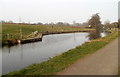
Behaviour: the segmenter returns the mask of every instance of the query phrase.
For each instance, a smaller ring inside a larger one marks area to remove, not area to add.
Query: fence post
[[[7,35],[7,39],[10,39],[10,35],[8,33]]]

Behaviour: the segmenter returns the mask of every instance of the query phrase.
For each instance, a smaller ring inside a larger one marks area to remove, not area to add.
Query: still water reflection
[[[0,75],[2,75],[2,48],[0,46]]]
[[[26,44],[19,45],[17,46],[13,46],[9,48],[7,47],[2,48],[3,50],[2,54],[3,62],[2,60],[3,67],[2,65],[3,69],[3,74],[14,71],[18,70],[34,63],[40,63],[40,62],[48,60],[50,57],[60,54],[70,49],[74,48],[79,45],[80,45],[89,40],[88,35],[88,33],[71,33],[67,34],[60,34],[48,35],[44,36],[42,42],[38,42]]]

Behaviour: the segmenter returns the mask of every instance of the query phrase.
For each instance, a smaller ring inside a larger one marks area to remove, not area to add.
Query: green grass
[[[31,65],[25,68],[18,71],[13,72],[9,73],[6,75],[5,76],[5,77],[8,76],[8,77],[12,75],[12,77],[21,76],[21,77],[31,75],[35,76],[44,75],[54,75],[58,72],[63,70],[67,67],[72,64],[79,59],[85,56],[94,52],[103,47],[107,44],[111,42],[113,40],[118,37],[118,32],[112,32],[112,33],[105,37],[101,38],[100,38],[97,40],[102,39],[101,41],[93,41],[84,43],[84,44],[73,49],[68,50],[68,51],[56,56],[52,58],[47,61],[40,63]]]
[[[17,39],[21,39],[20,36],[20,28],[21,26],[23,38],[27,38],[28,35],[37,30],[38,31],[41,33],[44,33],[48,31],[49,32],[56,32],[67,31],[71,31],[86,30],[91,30],[89,29],[74,28],[69,26],[55,26],[51,27],[53,26],[39,25],[32,25],[18,24],[2,24],[2,31],[3,29],[2,34],[2,41],[3,39],[2,44],[5,45],[7,44],[6,38],[7,40],[7,34],[10,34],[10,39],[14,40]]]

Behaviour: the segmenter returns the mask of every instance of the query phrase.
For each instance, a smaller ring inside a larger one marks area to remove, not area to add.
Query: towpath
[[[109,44],[99,50],[92,54],[90,54],[79,60],[64,70],[60,72],[57,73],[57,75],[117,75],[118,71],[118,39],[117,39],[113,41]]]

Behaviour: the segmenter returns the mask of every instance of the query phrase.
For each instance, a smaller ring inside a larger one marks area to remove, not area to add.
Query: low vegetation
[[[112,32],[112,33],[106,36],[107,37],[100,38],[93,40],[87,42],[82,45],[77,47],[73,49],[71,49],[66,52],[65,52],[60,55],[54,56],[56,57],[51,58],[47,61],[40,63],[31,65],[25,68],[18,71],[13,72],[9,73],[8,74],[3,76],[4,77],[10,76],[14,77],[18,76],[21,77],[19,76],[23,77],[24,74],[25,77],[30,75],[33,76],[48,75],[54,75],[58,72],[63,70],[70,65],[74,63],[74,62],[88,54],[90,54],[105,46],[105,45],[109,43],[113,40],[118,37],[118,32]]]
[[[88,29],[74,28],[76,27],[66,26],[53,26],[39,25],[34,25],[20,24],[10,24],[6,23],[8,24],[2,24],[2,33],[3,31],[2,36],[2,41],[3,39],[2,44],[4,45],[8,44],[7,43],[6,39],[8,38],[7,35],[8,33],[9,35],[9,39],[13,40],[20,39],[21,39],[20,29],[21,27],[22,37],[23,38],[27,38],[28,35],[35,31],[39,31],[40,33],[51,32],[56,32],[69,31],[73,31],[84,30],[88,30]]]

